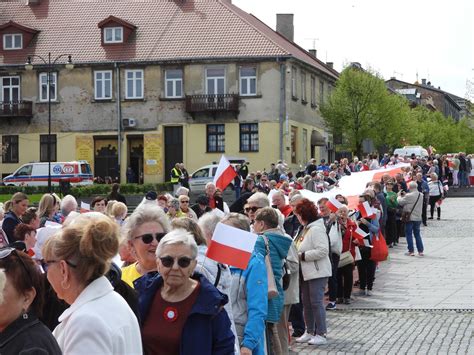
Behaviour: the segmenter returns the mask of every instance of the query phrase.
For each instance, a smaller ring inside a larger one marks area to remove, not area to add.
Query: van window
[[[205,169],[201,169],[197,171],[193,174],[193,178],[198,178],[209,177],[209,171],[206,167]]]
[[[213,167],[212,170],[212,176],[211,174],[212,177],[215,176],[217,168],[218,167]]]
[[[91,174],[90,168],[89,164],[81,164],[81,174]]]
[[[31,175],[32,169],[32,165],[28,165],[21,167],[15,174],[15,176],[27,176]]]

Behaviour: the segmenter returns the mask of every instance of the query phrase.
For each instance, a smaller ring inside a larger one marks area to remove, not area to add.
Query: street
[[[425,250],[425,257],[405,257],[406,245],[404,241],[390,251],[389,259],[379,265],[374,286],[373,297],[355,297],[349,306],[337,305],[337,310],[327,312],[328,332],[328,345],[316,347],[304,344],[293,344],[291,350],[295,353],[306,354],[310,353],[327,354],[367,353],[390,354],[467,354],[474,344],[473,338],[474,280],[473,263],[474,243],[474,198],[448,198],[442,204],[442,220],[428,220],[428,227],[422,227],[422,234]]]

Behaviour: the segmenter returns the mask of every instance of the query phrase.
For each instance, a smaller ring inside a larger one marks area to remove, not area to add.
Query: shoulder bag
[[[274,298],[278,296],[278,292],[272,267],[270,257],[270,251],[268,238],[264,235],[262,235],[263,240],[264,239],[266,251],[265,260],[266,269],[267,273],[268,285],[268,299],[270,299]]]
[[[352,240],[352,231],[351,233],[349,245],[349,250],[341,253],[339,261],[338,268],[341,268],[347,265],[352,264],[355,262],[354,257],[353,257],[351,252],[350,252]]]
[[[406,211],[403,211],[401,215],[401,221],[404,223],[410,222],[411,215],[415,207],[416,206],[421,194],[419,192],[417,199],[410,212]]]

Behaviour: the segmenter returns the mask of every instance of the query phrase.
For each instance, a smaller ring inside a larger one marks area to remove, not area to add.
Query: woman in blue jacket
[[[167,234],[160,242],[156,251],[157,258],[158,274],[148,274],[136,280],[134,284],[139,296],[139,309],[141,321],[143,347],[146,354],[184,354],[188,355],[199,354],[234,354],[234,336],[231,330],[231,324],[224,307],[228,300],[227,296],[218,291],[203,275],[194,272],[198,250],[193,236],[188,232],[182,229],[177,229]]]

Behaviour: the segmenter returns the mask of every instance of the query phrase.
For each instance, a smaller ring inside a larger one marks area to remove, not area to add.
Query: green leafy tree
[[[376,145],[385,144],[397,146],[408,124],[408,104],[406,100],[388,91],[383,80],[377,74],[352,67],[347,67],[342,72],[332,94],[321,108],[322,115],[326,124],[334,134],[342,134],[347,143],[347,147],[360,157],[362,153],[362,144],[365,139],[372,139]]]

